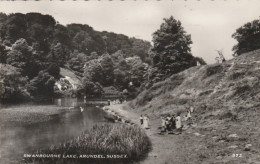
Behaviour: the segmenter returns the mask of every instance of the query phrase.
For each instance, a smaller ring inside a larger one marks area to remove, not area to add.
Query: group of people
[[[161,132],[167,132],[165,131],[171,132],[176,129],[179,133],[180,131],[181,133],[183,126],[182,122],[185,121],[187,125],[191,125],[193,121],[192,122],[192,118],[191,113],[193,113],[194,109],[195,108],[191,107],[187,110],[187,114],[182,117],[181,118],[180,112],[175,115],[176,114],[170,115],[165,116],[167,117],[161,117],[162,120],[161,125]],[[140,118],[140,123],[143,128],[148,129],[149,129],[149,117],[146,115],[141,115]]]
[[[149,129],[149,117],[146,115],[143,116],[142,114],[140,117],[140,123],[143,128],[148,129]]]
[[[165,117],[162,117],[162,127],[161,132],[171,131],[175,129],[180,132],[182,131],[183,126],[182,121],[186,121],[188,126],[189,125],[193,124],[192,123],[192,119],[191,114],[194,110],[193,106],[192,108],[191,106],[189,110],[188,110],[186,115],[182,117],[184,118],[182,119],[179,112],[175,118],[175,114],[171,116],[169,115]]]
[[[172,131],[174,129],[178,129],[178,130],[182,128],[181,118],[179,114],[176,115],[178,116],[173,115],[171,116],[169,115],[165,117],[162,117],[162,127],[161,131],[163,132],[168,131]]]
[[[109,106],[110,105],[113,104],[111,105],[119,104],[126,103],[126,99],[120,98],[120,99],[113,100],[113,101],[109,100],[107,101]]]

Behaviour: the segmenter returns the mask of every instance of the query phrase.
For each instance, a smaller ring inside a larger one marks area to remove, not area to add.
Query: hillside
[[[194,106],[194,114],[192,112],[193,126],[189,127],[180,135],[177,137],[166,136],[175,140],[173,141],[164,139],[163,142],[170,143],[176,141],[169,150],[174,151],[176,156],[172,155],[166,159],[165,163],[173,161],[185,161],[175,158],[176,157],[185,159],[187,163],[216,163],[220,162],[229,163],[255,163],[260,160],[260,142],[259,138],[260,132],[260,124],[259,120],[260,112],[260,57],[260,50],[256,50],[242,55],[224,63],[202,66],[193,67],[178,74],[172,76],[164,81],[155,84],[150,88],[141,93],[138,97],[129,104],[134,110],[138,110],[137,113],[144,114],[148,114],[153,122],[157,122],[160,127],[160,121],[159,116],[181,112],[181,116],[185,115],[190,106]],[[239,157],[234,157],[237,153]]]
[[[25,13],[27,14],[17,13],[6,14],[0,12],[0,62],[6,70],[0,77],[1,86],[7,86],[12,83],[12,79],[9,80],[8,67],[13,66],[12,74],[19,74],[19,82],[14,90],[6,88],[0,95],[0,101],[8,101],[28,99],[27,97],[34,99],[48,99],[51,97],[72,94],[67,90],[71,88],[79,95],[85,95],[87,90],[89,95],[100,96],[103,87],[114,87],[119,93],[126,89],[130,96],[138,93],[142,83],[146,78],[145,74],[152,61],[148,53],[151,46],[150,42],[121,34],[104,31],[97,31],[87,24],[77,24],[73,23],[66,25],[62,25],[50,15],[46,15],[39,13]],[[127,59],[133,59],[135,63],[127,63]],[[75,80],[70,72],[80,77]],[[76,85],[80,81],[81,89]],[[66,68],[69,70],[60,69],[58,68]],[[132,82],[132,86],[127,85]],[[64,88],[60,83],[64,83]],[[54,88],[56,82],[56,87]]]

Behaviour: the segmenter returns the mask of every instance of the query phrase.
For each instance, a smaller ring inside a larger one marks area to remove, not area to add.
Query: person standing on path
[[[142,127],[143,124],[143,116],[141,114],[140,119],[140,123]]]
[[[143,118],[143,124],[145,129],[149,129],[149,119],[147,115],[146,114]]]
[[[187,125],[191,125],[192,123],[191,111],[189,109],[186,117],[187,119]]]
[[[182,126],[180,114],[177,114],[176,121],[176,129],[179,131],[181,131]]]

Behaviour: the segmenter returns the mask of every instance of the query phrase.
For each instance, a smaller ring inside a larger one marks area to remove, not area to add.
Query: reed
[[[104,124],[100,125],[95,125],[89,132],[85,132],[81,135],[71,140],[61,144],[57,146],[53,146],[43,150],[39,150],[34,154],[61,154],[61,158],[29,158],[25,159],[26,164],[27,163],[90,163],[134,163],[143,159],[147,156],[151,146],[151,143],[144,131],[137,126],[131,126],[123,124]],[[81,155],[101,155],[105,158],[78,158],[71,159],[62,157],[67,155],[75,155],[78,157]],[[122,155],[122,156],[126,155],[126,158],[108,158],[107,154],[108,155]]]

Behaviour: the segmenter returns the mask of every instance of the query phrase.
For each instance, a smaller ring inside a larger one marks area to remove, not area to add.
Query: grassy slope
[[[260,49],[240,56],[224,63],[211,65],[194,67],[175,75],[164,81],[156,84],[148,90],[141,93],[135,100],[130,103],[131,107],[136,109],[140,113],[148,113],[153,120],[157,120],[161,114],[174,113],[181,111],[183,116],[190,105],[196,109],[192,115],[195,127],[190,127],[178,138],[175,139],[182,143],[176,145],[171,149],[178,149],[177,156],[181,156],[184,158],[178,161],[185,161],[185,163],[215,163],[219,162],[236,163],[255,163],[260,160],[260,142],[259,138],[260,134],[260,121],[259,123],[260,109]],[[234,158],[231,154],[241,154],[242,157]],[[166,160],[165,163],[175,160],[176,156]],[[253,144],[249,149],[245,149],[246,144]],[[235,138],[230,134],[236,134]]]

